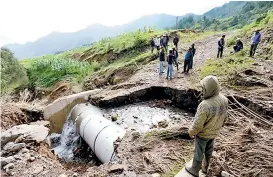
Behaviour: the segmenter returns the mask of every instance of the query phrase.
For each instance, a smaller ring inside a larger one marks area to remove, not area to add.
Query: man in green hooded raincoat
[[[200,82],[203,90],[203,100],[198,106],[194,122],[189,130],[189,137],[195,137],[195,145],[194,156],[192,164],[186,165],[186,171],[195,176],[198,176],[200,170],[202,170],[202,173],[207,173],[209,165],[209,162],[212,156],[214,141],[215,137],[216,137],[220,134],[220,130],[223,126],[227,118],[228,100],[225,96],[219,93],[220,88],[219,83],[217,77],[213,76],[207,76]]]

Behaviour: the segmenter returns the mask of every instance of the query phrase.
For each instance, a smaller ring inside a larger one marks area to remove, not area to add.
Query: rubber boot
[[[207,157],[207,156],[203,159],[202,164],[202,172],[206,174],[207,174],[208,170],[209,164],[211,157]]]
[[[191,165],[192,166],[188,166],[188,164],[186,164],[185,168],[187,172],[196,177],[200,176],[199,175],[199,172],[201,168],[202,164],[202,161],[199,161],[201,162],[195,160],[194,158]]]

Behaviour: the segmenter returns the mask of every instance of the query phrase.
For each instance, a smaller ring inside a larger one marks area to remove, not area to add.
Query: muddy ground
[[[192,156],[193,148],[193,140],[189,140],[185,135],[192,121],[183,118],[176,120],[175,125],[170,124],[166,127],[160,127],[151,133],[145,133],[136,131],[136,129],[127,129],[127,133],[123,140],[119,146],[115,164],[107,164],[101,165],[98,163],[76,164],[66,163],[59,159],[50,150],[46,142],[38,143],[32,143],[26,146],[27,152],[7,153],[1,157],[17,156],[9,168],[2,167],[1,176],[117,176],[174,176]],[[273,66],[272,62],[261,60],[256,57],[257,61],[251,70],[241,74],[241,79],[251,78],[250,83],[254,83],[256,76],[256,81],[262,80],[264,85],[256,85],[247,89],[233,89],[223,84],[223,92],[227,95],[231,95],[235,94],[241,96],[244,103],[255,111],[250,114],[247,109],[241,109],[235,106],[231,106],[229,120],[227,124],[223,129],[220,136],[216,139],[215,150],[213,154],[212,163],[209,172],[209,176],[218,176],[221,171],[226,171],[234,176],[258,176],[262,177],[273,176],[273,160],[272,156],[273,152],[273,130],[271,125],[260,119],[256,114],[265,115],[268,120],[272,119],[272,81],[272,71]],[[164,76],[159,77],[158,72],[158,61],[154,61],[142,67],[131,77],[126,81],[120,84],[108,87],[98,94],[95,98],[106,102],[113,101],[115,97],[132,93],[137,90],[152,86],[169,87],[173,89],[181,90],[194,89],[199,90],[199,67],[209,58],[215,58],[217,48],[215,46],[220,35],[213,35],[202,40],[194,42],[196,46],[196,55],[194,59],[194,68],[188,75],[182,74],[182,58],[184,54],[184,49],[190,44],[180,44],[179,48],[180,52],[180,70],[176,71],[172,81],[166,80]],[[1,106],[2,111],[1,118],[1,132],[12,127],[12,126],[33,121],[26,118],[29,116],[16,106],[6,104]],[[169,101],[152,101],[149,106],[156,105],[155,107],[165,106],[169,104],[175,106],[177,98],[171,96]],[[111,115],[113,113],[110,109],[107,114]],[[231,53],[224,52],[224,56]],[[227,38],[232,34],[228,33]],[[51,99],[56,99],[54,95]],[[190,111],[194,113],[194,109]]]

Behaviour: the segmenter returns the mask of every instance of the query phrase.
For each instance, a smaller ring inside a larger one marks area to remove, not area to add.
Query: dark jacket
[[[153,46],[155,46],[155,42],[152,38],[150,41],[150,45]]]
[[[187,61],[191,60],[193,56],[192,51],[187,51],[185,55],[185,60]]]
[[[163,38],[160,38],[160,45],[163,46]]]
[[[218,48],[223,49],[223,48],[225,44],[225,42],[223,38],[221,38],[218,42]]]
[[[169,54],[167,58],[167,60],[168,64],[172,65],[174,61],[174,55],[173,54]]]
[[[179,39],[176,35],[173,40],[173,43],[176,44],[179,42]]]
[[[161,61],[165,61],[165,53],[162,51],[160,51],[159,54],[159,60]]]
[[[178,51],[177,50],[173,50],[173,54],[175,59],[178,58]]]
[[[192,53],[192,57],[194,57],[196,50],[195,48],[191,48]]]
[[[243,49],[243,43],[241,41],[237,41],[236,46],[240,48],[241,49]]]

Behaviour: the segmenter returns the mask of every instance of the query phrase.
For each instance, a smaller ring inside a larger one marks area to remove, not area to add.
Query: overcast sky
[[[183,15],[187,13],[203,14],[205,12],[215,7],[220,6],[229,1],[227,0],[145,0],[68,0],[0,0],[0,47],[4,44],[16,42],[17,43],[24,43],[35,40],[52,32],[52,31],[67,32],[73,32],[84,28],[93,23],[99,23],[110,26],[127,23],[144,15],[148,15],[156,13],[165,13],[173,15]]]

